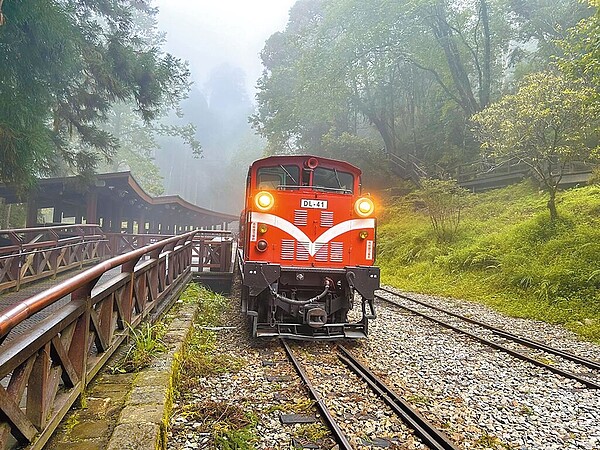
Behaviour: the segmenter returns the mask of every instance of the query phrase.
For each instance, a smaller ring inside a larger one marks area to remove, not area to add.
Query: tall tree
[[[190,123],[183,123],[183,112],[179,110],[179,104],[174,111],[171,105],[165,104],[157,113],[154,119],[150,122],[143,119],[136,111],[136,106],[133,101],[115,103],[106,114],[107,121],[101,125],[102,130],[107,132],[118,139],[118,146],[115,153],[109,162],[99,164],[99,172],[130,170],[135,178],[148,193],[155,195],[164,194],[163,178],[158,167],[155,162],[155,154],[159,147],[158,138],[162,136],[178,137],[188,148],[189,152],[196,156],[201,155],[201,146],[195,136],[196,132],[196,127]],[[155,14],[144,11],[133,11],[132,30],[139,38],[145,49],[161,48],[165,42],[165,34],[159,31]]]
[[[146,45],[141,34],[135,30],[133,15],[136,10],[155,15],[147,0],[41,0],[34,2],[8,2],[3,5],[4,25],[0,27],[0,47],[3,53],[0,76],[0,181],[28,185],[38,175],[49,174],[63,166],[71,167],[75,173],[88,173],[94,170],[100,158],[110,159],[118,145],[115,137],[100,127],[112,105],[120,100],[133,102],[136,111],[144,121],[149,122],[158,116],[166,105],[176,105],[187,91],[189,73],[186,65],[172,55],[163,53],[159,47]]]
[[[299,0],[292,10],[286,30],[273,35],[267,42],[262,54],[265,70],[259,82],[258,109],[252,124],[269,142],[270,147],[292,151],[298,149],[321,151],[326,136],[329,144],[334,137],[349,143],[343,135],[348,133],[372,140],[372,143],[400,156],[413,155],[431,162],[450,164],[474,158],[479,149],[469,130],[469,117],[484,108],[510,85],[516,65],[528,56],[518,49],[530,48],[531,53],[542,48],[542,44],[535,45],[536,35],[551,40],[548,34],[534,33],[533,21],[553,20],[556,11],[565,11],[578,4],[578,0],[555,0],[556,7],[537,11],[526,8],[520,13],[515,12],[510,0],[408,0],[403,2],[379,0]],[[578,14],[565,14],[564,23],[571,23]],[[531,0],[540,4],[545,0]]]

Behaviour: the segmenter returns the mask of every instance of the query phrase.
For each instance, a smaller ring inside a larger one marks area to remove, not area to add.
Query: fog
[[[201,86],[208,80],[211,70],[225,63],[241,68],[246,74],[246,86],[249,92],[254,90],[255,83],[262,71],[259,55],[265,41],[271,34],[284,29],[287,21],[288,13],[295,0],[176,0],[159,0],[154,3],[159,9],[159,28],[167,33],[166,50],[188,61],[192,71],[192,76],[197,85]]]
[[[202,146],[202,158],[195,158],[190,149],[174,138],[162,138],[155,160],[164,178],[165,194],[177,194],[201,207],[237,214],[242,207],[245,172],[250,161],[261,156],[264,144],[254,133],[248,123],[248,116],[253,112],[256,81],[263,72],[259,54],[269,36],[285,28],[289,10],[296,0],[200,0],[159,0],[153,4],[159,8],[159,29],[166,33],[165,50],[189,62],[193,84],[189,97],[182,105],[184,118],[170,117],[172,124],[193,123],[197,128],[196,137]],[[223,183],[228,184],[223,192]]]

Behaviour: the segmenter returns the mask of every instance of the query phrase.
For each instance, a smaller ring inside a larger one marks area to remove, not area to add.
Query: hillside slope
[[[572,189],[560,193],[558,199],[559,220],[551,224],[546,206],[546,196],[529,183],[522,183],[505,188],[471,196],[468,207],[463,210],[457,236],[450,242],[438,242],[430,224],[430,219],[423,207],[407,198],[390,198],[385,202],[384,211],[378,223],[378,263],[382,270],[382,282],[409,291],[442,295],[482,302],[510,315],[563,324],[586,339],[600,342],[600,186],[596,185]]]

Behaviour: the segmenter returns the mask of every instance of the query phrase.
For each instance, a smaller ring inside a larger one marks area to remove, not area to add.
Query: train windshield
[[[258,189],[279,189],[289,187],[299,187],[300,173],[299,167],[294,165],[279,165],[277,166],[259,168],[257,174],[257,185]]]
[[[312,185],[314,189],[339,192],[347,194],[352,194],[354,185],[354,177],[351,173],[339,171],[334,168],[332,169],[328,168],[318,167],[313,170]]]
[[[300,173],[300,168],[295,165],[277,165],[279,166],[260,167],[257,172],[257,189],[286,189],[311,188],[316,190],[341,193],[346,194],[352,194],[354,187],[354,175],[348,172],[340,171],[334,168],[317,167],[313,169],[305,168]]]

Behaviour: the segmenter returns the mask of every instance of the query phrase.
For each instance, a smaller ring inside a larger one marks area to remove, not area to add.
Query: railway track
[[[456,332],[464,334],[475,340],[493,348],[507,353],[514,357],[521,359],[567,378],[575,380],[588,388],[600,389],[600,363],[562,350],[528,338],[514,334],[502,329],[453,312],[419,300],[404,294],[399,294],[388,289],[380,289],[385,295],[376,294],[376,298],[390,304],[443,326]]]
[[[319,359],[318,363],[328,365],[325,369],[320,369],[320,373],[335,374],[340,374],[340,379],[347,383],[363,382],[369,387],[374,397],[365,397],[371,409],[381,412],[387,407],[390,411],[382,414],[387,418],[393,415],[403,423],[421,441],[416,443],[415,448],[423,448],[423,444],[432,450],[456,450],[457,448],[444,433],[435,427],[407,402],[399,396],[354,356],[351,351],[340,345],[336,345],[333,352],[328,352],[330,360]],[[360,406],[364,413],[350,417],[332,413],[326,399],[339,396],[330,388],[324,388],[323,379],[315,382],[317,370],[312,370],[312,376],[307,373],[315,368],[308,365],[312,362],[304,363],[300,360],[309,361],[305,352],[301,350],[292,350],[291,345],[283,339],[282,344],[290,360],[309,392],[340,449],[352,449],[362,445],[369,446],[364,438],[350,435],[352,430],[365,429],[365,424],[360,423],[365,414],[365,406]],[[339,368],[333,368],[333,360],[337,358],[338,363],[343,363],[345,370],[353,373],[357,377],[343,375]],[[360,389],[346,387],[342,388],[345,401],[349,400],[348,393],[353,391],[358,393]],[[346,405],[350,408],[355,406],[354,400],[352,405]],[[335,417],[340,417],[342,424]],[[299,357],[299,352],[305,355]]]

